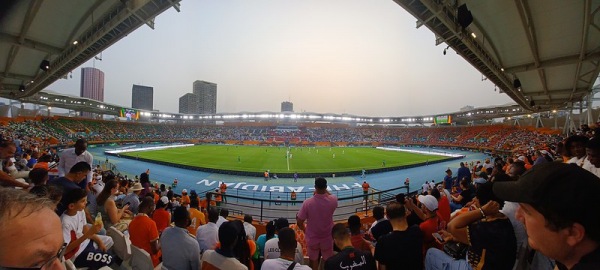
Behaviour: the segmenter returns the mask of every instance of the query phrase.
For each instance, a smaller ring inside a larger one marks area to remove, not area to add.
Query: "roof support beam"
[[[589,93],[589,90],[585,88],[578,88],[574,93],[573,90],[569,88],[570,89],[551,90],[549,94],[550,95],[568,95],[573,93],[574,94],[585,94]],[[529,97],[547,97],[548,95],[546,92],[542,91],[543,92],[537,92],[525,93],[523,94]]]
[[[534,61],[535,67],[540,67],[540,61],[538,49],[538,44],[536,34],[535,27],[531,18],[531,14],[530,9],[528,5],[527,0],[515,0],[520,17],[522,25],[526,32],[528,42]],[[543,89],[546,94],[548,94],[547,82],[546,81],[545,74],[543,69],[538,69],[538,74],[540,78]]]
[[[586,50],[590,24],[591,24],[590,16],[591,4],[590,0],[586,0],[584,6],[584,16],[582,28],[583,28],[583,32],[581,40],[581,46],[579,58],[577,65],[575,76],[573,83],[573,92],[575,92],[580,76],[582,65],[582,61],[585,55]],[[571,97],[574,95],[572,93]]]
[[[18,39],[18,44],[23,44],[25,41],[25,37],[30,28],[34,18],[39,10],[43,0],[33,0],[30,4],[25,16]],[[13,45],[10,52],[9,56],[8,56],[4,70],[5,74],[9,72],[16,57],[19,52],[19,46]],[[2,79],[0,79],[0,82],[2,82]]]
[[[592,61],[600,59],[600,52],[594,52],[596,53],[591,53],[584,55],[582,59],[580,59],[580,54],[562,57],[540,61],[540,65],[536,68],[535,63],[531,63],[515,66],[505,68],[506,73],[516,73],[534,70],[546,68],[566,65],[573,64],[580,62],[585,62]]]
[[[23,47],[48,53],[52,54],[56,54],[61,53],[62,49],[54,46],[22,37],[18,36],[11,35],[6,33],[0,33],[0,42],[4,42],[14,44],[12,45]]]

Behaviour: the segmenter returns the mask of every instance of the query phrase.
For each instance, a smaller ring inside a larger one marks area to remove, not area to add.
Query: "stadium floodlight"
[[[19,87],[19,91],[22,92],[26,91],[25,90],[25,87],[22,83]]]
[[[40,64],[39,68],[44,71],[47,71],[50,67],[50,62],[47,60],[42,60],[42,62]]]

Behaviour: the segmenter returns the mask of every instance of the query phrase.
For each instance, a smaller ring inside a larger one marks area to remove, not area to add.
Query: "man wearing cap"
[[[297,215],[297,225],[301,230],[305,231],[305,236],[310,264],[311,268],[315,270],[318,269],[320,255],[325,260],[333,255],[333,240],[331,237],[331,230],[333,226],[333,215],[338,205],[338,201],[336,196],[330,194],[327,190],[327,179],[318,176],[315,180],[315,192],[314,196],[304,201],[300,210]],[[309,223],[308,228],[304,227],[307,220]]]
[[[183,189],[182,191],[181,200],[181,206],[187,207],[190,203],[190,198],[188,194],[187,193],[187,189]]]
[[[436,242],[432,234],[437,232],[445,228],[445,221],[439,217],[437,213],[438,207],[438,201],[434,196],[430,195],[419,195],[417,198],[420,204],[420,208],[418,207],[409,199],[406,200],[406,205],[408,209],[416,213],[423,222],[419,223],[419,227],[423,233],[423,255],[429,248],[433,247],[441,249],[441,245]]]
[[[520,203],[515,216],[525,225],[530,247],[555,260],[559,269],[600,269],[600,218],[596,212],[600,207],[600,202],[597,198],[597,193],[600,188],[600,179],[591,173],[573,164],[545,163],[536,166],[521,176],[518,181],[496,183],[493,187],[494,194],[502,199]]]
[[[139,197],[143,188],[142,186],[139,182],[134,184],[132,188],[130,188],[131,193],[127,194],[123,200],[123,204],[129,204],[129,210],[134,214],[138,214],[138,210],[140,203]]]

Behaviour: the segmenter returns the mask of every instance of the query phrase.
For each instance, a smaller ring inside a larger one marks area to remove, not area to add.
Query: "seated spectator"
[[[450,219],[450,206],[448,197],[449,198],[450,197],[449,192],[440,185],[439,184],[437,189],[432,190],[431,195],[435,197],[438,202],[438,209],[437,213],[440,218],[445,222],[445,224],[449,223]]]
[[[56,186],[62,190],[63,194],[65,194],[71,190],[76,189],[80,189],[78,184],[83,181],[86,177],[91,168],[87,162],[80,162],[75,164],[65,176],[53,179],[53,180],[48,182],[48,184]],[[61,215],[66,209],[67,204],[62,200],[57,207],[57,214]]]
[[[65,249],[65,259],[69,259],[73,261],[76,267],[86,267],[96,269],[109,265],[113,262],[113,258],[110,254],[106,253],[113,245],[113,241],[111,237],[96,234],[102,229],[102,223],[96,223],[90,227],[86,226],[86,219],[84,211],[87,204],[87,192],[83,189],[73,189],[65,193],[63,201],[67,204],[67,208],[61,216],[62,229],[64,240],[68,245]]]
[[[229,212],[227,208],[221,208],[219,212],[219,217],[217,222],[216,223],[217,227],[220,227],[224,222],[228,222],[227,218],[229,214]]]
[[[407,200],[406,204],[407,208],[415,213],[423,220],[419,225],[419,227],[423,234],[423,255],[430,248],[434,247],[435,248],[442,249],[441,244],[437,243],[434,238],[432,234],[444,229],[445,229],[445,222],[439,217],[437,212],[438,208],[438,202],[433,195],[419,195],[417,198],[420,204],[420,208],[413,204],[411,200]]]
[[[187,189],[183,189],[182,191],[181,198],[181,206],[187,207],[190,203],[190,197],[187,193]]]
[[[453,212],[461,208],[471,201],[474,195],[474,193],[468,180],[464,179],[460,181],[460,187],[462,191],[461,191],[459,195],[455,195],[451,196],[452,199],[450,203],[450,207],[452,212]]]
[[[55,186],[47,185],[41,185],[39,186],[35,186],[31,188],[29,192],[41,198],[47,198],[53,201],[55,205],[54,206],[54,210],[56,210],[56,208],[62,199],[63,193],[61,189]]]
[[[49,179],[48,172],[46,169],[40,168],[34,168],[33,170],[29,171],[29,178],[31,182],[34,186],[45,185],[46,185]]]
[[[149,178],[149,173],[148,173],[145,172],[140,174],[140,179],[139,183],[142,185],[143,189],[141,193],[140,192],[140,197],[145,197],[146,195],[147,194],[152,192],[151,190],[151,186]]]
[[[422,251],[423,239],[423,234],[417,225],[409,226],[406,219],[408,212],[405,206],[396,202],[391,202],[386,209],[386,215],[394,231],[380,237],[377,242],[374,256],[380,265],[380,269],[400,269],[419,270],[423,268],[423,255]]]
[[[7,188],[0,188],[0,234],[2,241],[0,248],[0,266],[7,269],[23,269],[27,268],[40,269],[50,269],[55,270],[64,269],[61,262],[66,245],[62,233],[61,221],[54,211],[54,204],[50,199],[43,197],[37,197],[24,191]]]
[[[215,250],[205,250],[202,257],[202,270],[211,270],[215,269],[230,270],[235,270],[239,269],[244,270],[249,268],[236,259],[234,249],[238,241],[238,232],[236,226],[233,222],[228,222],[218,228],[218,236],[221,246]],[[181,268],[172,268],[176,270]]]
[[[163,269],[192,270],[200,269],[200,250],[198,244],[191,235],[188,234],[187,227],[191,221],[189,215],[189,213],[185,207],[176,207],[173,212],[173,218],[176,226],[165,229],[160,238],[161,248],[162,246]],[[211,268],[202,268],[206,270]]]
[[[582,166],[586,158],[586,145],[589,139],[585,136],[579,135],[574,135],[567,138],[565,144],[565,152],[566,156],[570,158],[566,163],[573,163],[579,165],[577,166]]]
[[[376,242],[381,236],[385,235],[393,230],[392,226],[389,220],[385,218],[385,209],[381,206],[375,206],[373,210],[373,215],[376,220],[376,222],[372,226],[370,230],[371,234],[375,240]]]
[[[277,243],[280,254],[277,258],[265,260],[262,265],[262,270],[286,270],[290,269],[301,270],[310,270],[311,268],[307,266],[299,264],[295,259],[299,245],[295,238],[295,232],[290,228],[282,228],[279,232],[278,242]]]
[[[264,259],[274,259],[280,257],[279,241],[278,237],[274,237],[266,241],[264,249]],[[275,220],[275,228],[277,236],[279,235],[279,231],[285,228],[289,228],[289,221],[284,218],[279,218]],[[303,263],[304,256],[300,244],[298,244],[296,250],[295,249],[294,261],[298,263]]]
[[[353,247],[358,250],[372,253],[374,249],[373,245],[365,239],[363,233],[361,233],[361,228],[362,226],[360,218],[356,215],[353,215],[348,218],[347,222],[351,235],[351,242]]]
[[[252,215],[246,214],[245,213],[244,220],[244,224],[243,222],[244,228],[249,239],[254,241],[256,238],[256,227],[253,225],[252,224],[253,220]]]
[[[445,242],[453,241],[469,245],[467,253],[467,258],[458,260],[451,257],[439,249],[432,248],[427,251],[426,260],[426,269],[442,269],[447,266],[453,269],[486,269],[490,268],[502,270],[503,269],[512,269],[516,259],[516,240],[514,231],[509,219],[498,211],[504,202],[496,197],[492,191],[492,182],[481,185],[477,192],[473,204],[477,209],[463,213],[452,220],[448,225],[448,231],[443,230],[439,232]]]
[[[219,240],[218,237],[218,227],[216,223],[219,217],[218,210],[214,207],[208,207],[208,223],[199,227],[196,232],[196,239],[199,245],[201,255],[207,250],[213,250]]]
[[[233,248],[235,258],[241,263],[246,266],[249,270],[253,270],[254,266],[252,261],[252,257],[256,250],[256,245],[253,240],[248,240],[245,231],[243,227],[242,221],[238,220],[234,220],[226,223],[232,223],[236,230],[237,239],[235,244]],[[216,247],[220,247],[220,243],[218,243]]]
[[[169,202],[167,197],[163,196],[158,202],[156,206],[156,210],[152,213],[152,218],[155,222],[157,226],[159,233],[161,233],[168,227],[171,222],[171,214],[167,209]]]
[[[264,259],[265,252],[264,254],[265,246],[265,245],[267,241],[278,236],[275,234],[276,230],[276,220],[275,220],[268,222],[265,227],[266,233],[259,236],[256,241],[257,248],[259,252],[259,257],[263,259]]]
[[[594,211],[600,208],[596,193],[600,188],[600,179],[576,165],[568,164],[547,163],[536,166],[521,176],[518,181],[497,183],[493,188],[494,193],[502,199],[520,203],[515,216],[525,225],[527,233],[529,246],[551,259],[556,260],[557,269],[600,269],[600,220]]]
[[[199,209],[199,205],[198,198],[193,196],[190,200],[190,207],[188,211],[189,211],[192,221],[189,227],[188,226],[188,231],[193,235],[195,236],[197,231],[198,230],[196,229],[202,225],[206,224],[204,212],[203,214]]]
[[[129,234],[132,245],[141,248],[150,254],[155,267],[160,263],[160,259],[161,253],[160,254],[159,233],[156,224],[149,216],[154,210],[155,206],[152,198],[146,197],[139,206],[139,212],[131,222],[129,225]]]
[[[140,199],[139,195],[140,195],[143,188],[141,184],[140,183],[136,183],[128,190],[132,192],[128,194],[127,194],[123,200],[123,202],[122,200],[123,205],[129,205],[129,209],[134,215],[138,213],[138,208],[140,203]]]
[[[118,208],[114,199],[114,195],[118,194],[118,189],[119,185],[116,179],[109,179],[106,183],[104,188],[100,194],[99,193],[96,200],[97,202],[97,209],[99,213],[101,213],[105,229],[109,230],[108,229],[112,226],[120,222],[123,217],[127,214],[131,215],[131,213],[128,209],[130,205],[126,205],[121,209]]]
[[[342,251],[329,258],[325,261],[324,270],[344,270],[350,268],[354,270],[375,270],[377,269],[375,260],[371,254],[370,250],[365,251],[355,248],[351,240],[351,237],[344,224],[335,224],[332,230],[332,236],[336,247]]]

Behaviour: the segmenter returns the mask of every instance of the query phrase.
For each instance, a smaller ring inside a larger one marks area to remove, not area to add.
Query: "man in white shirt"
[[[281,255],[279,240],[279,238],[270,238],[265,244],[264,255],[265,259],[272,259],[279,258]],[[279,237],[280,232],[284,229],[289,227],[289,221],[284,218],[278,218],[275,222],[276,231]],[[298,263],[302,263],[304,258],[301,246],[300,244],[297,244],[295,250],[293,261]]]
[[[215,224],[219,218],[218,210],[214,207],[209,207],[207,211],[208,213],[208,222],[206,224],[199,227],[196,232],[196,239],[199,245],[201,254],[207,250],[213,250],[215,247],[217,242],[219,241],[218,236],[218,231],[219,227]]]
[[[587,170],[600,178],[600,138],[594,138],[587,141],[586,147],[587,157],[581,167]]]
[[[256,226],[255,228],[253,224],[252,226],[253,219],[251,215],[247,214],[244,216],[244,220],[243,224],[246,234],[248,238],[249,239],[254,241],[256,238]]]
[[[288,228],[282,228],[279,232],[278,238],[270,239],[267,243],[273,240],[277,240],[278,249],[282,252],[277,258],[267,259],[263,262],[261,269],[264,270],[285,270],[289,269],[300,270],[310,270],[311,268],[305,265],[301,265],[295,258],[296,251],[300,245],[297,242],[295,238],[295,233],[292,229]],[[265,255],[267,254],[265,251]]]
[[[220,214],[217,221],[216,222],[217,227],[220,227],[224,222],[228,222],[227,218],[229,213],[228,210],[229,209],[223,208],[220,209]]]
[[[87,150],[87,142],[83,139],[78,139],[75,144],[73,148],[63,150],[60,156],[59,167],[58,165],[59,176],[62,177],[69,172],[71,167],[77,163],[83,161],[87,162],[91,167],[93,163],[93,156]],[[79,186],[83,189],[87,189],[87,183],[92,179],[94,171],[90,170],[85,180],[79,183]]]

